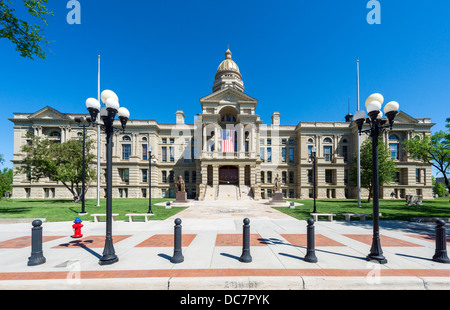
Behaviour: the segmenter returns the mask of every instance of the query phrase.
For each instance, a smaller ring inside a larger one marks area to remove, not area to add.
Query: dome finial
[[[225,58],[227,59],[231,59],[232,54],[229,48],[229,44],[226,52],[225,54]]]

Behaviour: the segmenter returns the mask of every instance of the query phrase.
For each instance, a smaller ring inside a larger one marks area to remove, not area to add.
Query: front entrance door
[[[239,171],[237,167],[235,166],[223,166],[219,168],[219,184],[239,184]]]

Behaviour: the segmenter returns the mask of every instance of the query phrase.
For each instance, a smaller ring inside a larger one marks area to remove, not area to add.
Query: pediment
[[[418,121],[414,118],[406,113],[402,111],[400,111],[395,118],[395,122],[400,123],[418,123]]]
[[[219,91],[213,93],[200,99],[200,103],[211,103],[230,104],[235,104],[242,101],[247,102],[251,102],[257,104],[258,100],[250,96],[235,89],[231,88],[226,88]]]
[[[62,113],[55,109],[48,106],[32,114],[27,118],[32,119],[47,119],[62,120],[60,119],[68,120],[70,119],[66,114]]]

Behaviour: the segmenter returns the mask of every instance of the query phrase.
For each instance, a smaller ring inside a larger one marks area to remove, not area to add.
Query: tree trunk
[[[369,189],[369,194],[367,203],[370,203],[372,195],[372,185]]]

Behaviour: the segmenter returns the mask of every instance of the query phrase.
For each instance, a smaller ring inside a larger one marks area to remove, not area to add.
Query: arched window
[[[330,145],[324,145],[323,148],[323,153],[325,161],[331,161],[332,159],[332,146]],[[331,138],[328,137],[323,140],[324,143],[332,143],[332,142]]]
[[[148,141],[147,137],[142,137],[142,141]]]
[[[399,141],[399,139],[397,135],[393,134],[392,133],[389,137],[389,140],[398,141]]]
[[[309,138],[307,142],[310,143],[314,143],[313,139],[311,138]]]
[[[131,137],[129,136],[124,136],[123,139],[123,141],[131,141]]]

